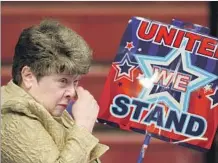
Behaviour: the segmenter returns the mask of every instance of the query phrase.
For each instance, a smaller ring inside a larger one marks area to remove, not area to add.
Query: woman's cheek
[[[61,89],[57,90],[56,94],[57,92],[56,97],[61,100],[63,98],[64,98],[65,89]]]

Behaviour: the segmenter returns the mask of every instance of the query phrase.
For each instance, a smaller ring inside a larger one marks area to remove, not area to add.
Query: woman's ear
[[[30,68],[31,67],[25,66],[24,66],[21,71],[22,82],[22,86],[26,88],[24,89],[29,89],[31,88],[33,84],[36,79],[35,75],[33,74]]]

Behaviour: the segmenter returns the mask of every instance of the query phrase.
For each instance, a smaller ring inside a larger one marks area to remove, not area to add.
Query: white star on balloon
[[[150,93],[153,87],[149,87],[149,88],[144,87],[140,94],[138,98],[140,98],[147,101],[151,103],[163,102],[167,105],[172,109],[176,109],[182,111],[187,111],[188,109],[189,104],[189,100],[191,92],[217,79],[218,77],[215,75],[197,67],[191,64],[190,53],[186,52],[185,47],[187,40],[184,40],[182,44],[181,48],[172,50],[164,57],[135,54],[135,57],[141,69],[147,78],[151,78],[153,74],[153,70],[152,65],[160,65],[167,66],[171,64],[179,55],[181,55],[183,70],[187,72],[196,76],[197,76],[197,78],[189,82],[186,92],[181,92],[180,102],[179,102],[168,92],[167,91],[159,92],[151,94]],[[175,73],[177,73],[176,70]]]
[[[212,84],[207,84],[204,88],[204,93],[211,92],[212,90],[211,86],[212,88]]]
[[[120,79],[124,78],[128,80],[133,81],[133,72],[137,69],[138,65],[137,63],[131,61],[129,57],[128,53],[126,53],[120,62],[114,62],[112,65],[116,71],[116,73],[114,77],[114,81],[120,80]],[[125,64],[131,68],[128,69],[128,73],[124,72],[121,72],[121,70],[120,66],[123,66]]]

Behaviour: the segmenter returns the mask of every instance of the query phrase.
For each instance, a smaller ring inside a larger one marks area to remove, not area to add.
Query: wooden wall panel
[[[50,3],[45,3],[41,2],[35,3],[22,3],[19,5],[16,3],[5,2],[2,6],[2,41],[2,57],[3,63],[9,63],[12,61],[12,57],[14,53],[14,47],[21,31],[25,28],[33,24],[39,23],[40,20],[47,17],[54,18],[59,20],[73,29],[83,36],[94,50],[94,60],[97,62],[104,62],[110,63],[113,59],[118,49],[119,43],[128,21],[133,16],[141,16],[163,22],[168,23],[174,18],[203,25],[208,25],[208,8],[206,2],[158,2],[154,3],[148,2],[132,2],[132,4],[123,2],[105,2],[85,3],[80,2]]]
[[[125,132],[121,134],[115,133],[110,133],[104,132],[106,133],[96,133],[95,135],[99,138],[101,142],[110,146],[110,149],[101,159],[103,163],[133,163],[137,162],[138,157],[144,137],[143,135],[132,133],[125,133]],[[142,162],[147,163],[204,163],[204,154],[198,151],[193,150],[180,146],[167,143],[154,138],[153,138],[145,154],[144,161]]]

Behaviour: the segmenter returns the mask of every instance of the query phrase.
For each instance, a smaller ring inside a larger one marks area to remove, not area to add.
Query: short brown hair
[[[54,73],[61,73],[66,72],[70,74],[76,75],[81,74],[86,74],[90,68],[92,57],[92,52],[88,45],[82,37],[72,30],[56,21],[52,20],[44,20],[38,25],[33,26],[23,30],[20,36],[15,48],[15,52],[13,60],[12,73],[13,80],[15,84],[20,85],[22,81],[21,71],[24,66],[29,66],[31,70],[35,75],[38,81],[42,77],[49,74]]]

